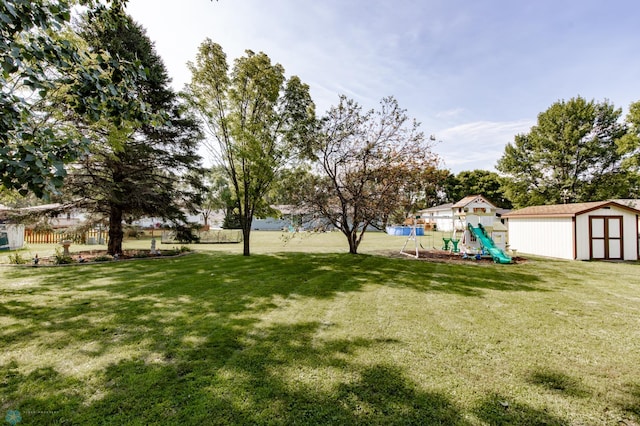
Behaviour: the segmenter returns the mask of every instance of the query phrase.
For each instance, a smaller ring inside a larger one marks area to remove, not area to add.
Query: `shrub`
[[[94,261],[97,262],[102,262],[109,261],[113,260],[113,257],[109,255],[102,255],[94,258]]]
[[[15,252],[17,253],[11,254],[8,256],[10,264],[17,264],[15,265],[25,264],[29,261],[23,257],[19,252]]]
[[[55,264],[61,265],[62,264],[69,264],[74,262],[74,260],[69,256],[62,253],[58,247],[55,251],[54,260]]]

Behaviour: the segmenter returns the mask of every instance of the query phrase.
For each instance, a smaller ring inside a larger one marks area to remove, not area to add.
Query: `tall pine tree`
[[[146,78],[140,78],[135,83],[135,96],[148,104],[153,113],[163,118],[157,122],[124,122],[117,126],[105,121],[85,129],[93,143],[88,154],[80,160],[69,176],[68,192],[78,204],[99,216],[108,218],[109,226],[108,253],[113,254],[122,252],[123,220],[131,220],[146,216],[158,217],[178,223],[186,221],[184,211],[194,211],[199,191],[193,190],[199,183],[184,181],[198,173],[185,173],[190,170],[199,169],[200,163],[197,148],[202,135],[198,124],[179,101],[178,97],[169,87],[170,80],[163,63],[143,29],[128,16],[124,16],[116,25],[104,25],[98,21],[83,21],[81,34],[91,49],[97,51],[104,50],[114,57],[124,60],[139,60],[146,69]]]

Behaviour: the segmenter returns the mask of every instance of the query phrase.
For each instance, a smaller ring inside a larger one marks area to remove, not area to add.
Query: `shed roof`
[[[508,218],[543,217],[572,217],[605,207],[616,207],[625,210],[631,211],[637,214],[640,214],[639,210],[624,205],[614,201],[600,201],[596,202],[577,203],[567,204],[546,205],[538,206],[532,206],[517,210],[514,210],[501,217]]]

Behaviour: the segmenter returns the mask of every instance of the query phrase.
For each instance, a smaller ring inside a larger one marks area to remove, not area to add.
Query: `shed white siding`
[[[591,258],[591,253],[590,249],[591,245],[590,236],[589,225],[591,217],[600,217],[617,216],[622,218],[622,233],[620,236],[623,242],[623,249],[622,258],[625,260],[637,260],[638,252],[638,219],[634,213],[625,210],[612,208],[604,208],[576,216],[576,227],[577,231],[576,240],[577,254],[576,258],[580,260],[587,260]],[[618,257],[611,254],[612,258]],[[602,256],[593,256],[597,258]]]
[[[566,259],[588,260],[593,259],[609,259],[638,260],[638,218],[640,211],[612,202],[590,202],[564,205],[533,206],[508,214],[509,243],[511,248],[523,253]]]
[[[573,248],[573,225],[572,218],[509,218],[508,225],[508,232],[509,244],[512,249],[516,249],[520,253],[524,253],[566,259],[574,259]]]
[[[25,226],[22,224],[2,224],[0,227],[0,233],[5,236],[8,240],[8,244],[5,246],[0,247],[0,248],[5,249],[14,250],[22,248],[24,245],[24,238]]]

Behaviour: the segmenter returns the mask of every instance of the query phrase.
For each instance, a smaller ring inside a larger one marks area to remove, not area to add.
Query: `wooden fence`
[[[238,243],[243,241],[243,237],[242,230],[232,229],[224,229],[220,230],[215,230],[199,231],[195,233],[200,239],[199,243],[206,244]],[[168,244],[180,242],[176,238],[176,232],[172,230],[170,231],[162,231],[161,243]]]
[[[31,229],[25,229],[24,242],[30,244],[58,244],[65,240],[70,240],[74,243],[79,244],[104,244],[107,240],[107,232],[95,230],[80,233],[58,232],[47,231],[43,232],[35,231]]]

